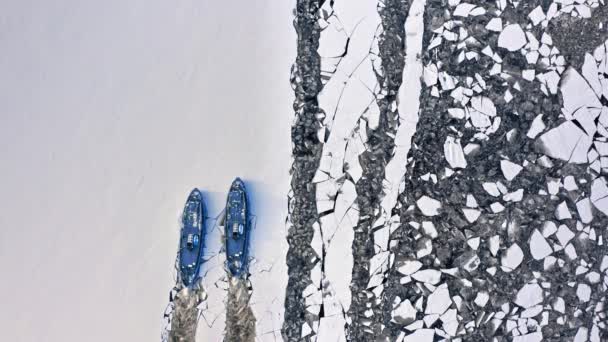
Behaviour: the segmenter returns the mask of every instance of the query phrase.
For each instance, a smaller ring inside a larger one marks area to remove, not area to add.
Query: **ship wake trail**
[[[248,279],[238,278],[229,279],[229,285],[227,302],[226,321],[226,329],[225,342],[255,342],[256,332],[255,328],[256,324],[256,320],[249,304],[251,296],[251,287]]]
[[[317,50],[319,46],[320,28],[317,22],[319,18],[319,11],[322,1],[314,0],[297,0],[294,23],[297,34],[297,58],[292,70],[291,82],[295,95],[294,105],[295,117],[291,132],[293,146],[292,151],[293,163],[291,169],[291,190],[289,195],[288,240],[289,247],[287,255],[288,276],[289,276],[285,302],[285,315],[282,331],[283,339],[287,341],[302,341],[302,327],[306,322],[314,320],[306,310],[303,293],[305,288],[311,284],[311,270],[319,257],[311,247],[311,243],[314,233],[313,225],[319,221],[315,198],[315,186],[312,182],[321,157],[322,147],[318,134],[324,115],[318,103],[318,95],[322,88],[320,58]]]
[[[384,225],[381,219],[381,207],[388,183],[385,176],[387,164],[394,158],[395,138],[401,125],[397,98],[402,82],[405,63],[405,22],[411,3],[404,0],[387,0],[378,2],[378,14],[380,18],[380,32],[376,38],[377,54],[374,70],[378,84],[373,94],[378,110],[378,121],[375,127],[367,127],[366,132],[367,139],[364,152],[359,156],[362,172],[361,177],[356,183],[357,203],[359,210],[359,218],[354,229],[355,233],[352,245],[353,263],[351,288],[352,302],[348,313],[351,321],[347,328],[347,340],[356,341],[367,341],[376,340],[381,332],[381,310],[379,306],[382,293],[382,270],[390,263],[386,245],[380,242],[376,234]]]
[[[177,292],[174,296],[172,301],[169,306],[171,311],[169,319],[169,323],[170,329],[163,334],[163,341],[174,342],[194,342],[195,340],[199,314],[199,305],[204,301],[205,293],[203,289],[182,288],[176,290]]]

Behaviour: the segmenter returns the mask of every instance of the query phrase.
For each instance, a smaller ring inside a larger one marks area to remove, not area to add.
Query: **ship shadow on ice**
[[[252,262],[265,262],[259,259],[261,248],[265,245],[264,242],[268,242],[276,237],[277,232],[273,231],[278,227],[273,227],[266,222],[273,221],[268,218],[274,217],[278,215],[282,217],[286,217],[286,198],[273,195],[268,189],[269,185],[262,181],[248,179],[244,178],[243,180],[247,189],[250,209],[250,219],[251,228],[250,243],[250,257],[256,259]]]
[[[268,218],[279,216],[284,218],[286,214],[286,201],[284,197],[277,196],[268,191],[269,185],[262,181],[243,178],[247,193],[249,209],[249,215],[248,220],[251,228],[249,246],[249,256],[250,266],[265,261],[258,258],[262,249],[267,247],[267,243],[278,237],[284,238],[284,230],[276,231],[277,227],[271,227],[267,222],[272,220]],[[205,277],[205,272],[214,267],[220,266],[214,259],[221,259],[223,263],[225,257],[221,254],[225,253],[224,238],[224,218],[228,189],[228,185],[225,192],[219,191],[209,191],[199,188],[205,204],[205,237],[203,253],[203,261],[200,272],[201,277]],[[177,221],[181,226],[181,211]],[[258,267],[253,266],[253,272]]]
[[[258,257],[268,247],[268,243],[278,237],[284,238],[284,231],[275,231],[278,227],[272,227],[266,223],[269,217],[280,216],[285,218],[286,212],[285,198],[274,195],[268,190],[269,185],[264,182],[245,178],[243,181],[246,187],[249,207],[249,215],[248,219],[250,227],[249,256],[249,273],[265,269],[268,265],[264,266],[266,260]],[[209,191],[199,188],[205,205],[205,220],[204,225],[205,233],[202,255],[202,262],[199,272],[200,281],[214,273],[217,282],[218,271],[212,271],[217,268],[225,269],[224,219],[227,195],[228,191]],[[176,219],[176,228],[181,229],[181,218],[184,211],[180,210]],[[176,258],[175,278],[177,282],[178,262]]]
[[[202,264],[199,273],[199,278],[205,278],[214,269],[218,267],[223,267],[223,259],[222,254],[224,253],[223,238],[223,228],[221,225],[223,221],[225,202],[225,193],[217,191],[207,191],[203,189],[201,192],[206,206],[205,221],[205,244],[202,253]]]

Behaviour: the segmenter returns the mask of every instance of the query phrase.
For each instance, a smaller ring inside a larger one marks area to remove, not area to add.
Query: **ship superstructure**
[[[236,178],[231,185],[227,199],[224,224],[225,234],[226,262],[228,270],[232,276],[240,277],[247,274],[248,261],[249,237],[250,229],[247,194],[244,182],[240,178]]]

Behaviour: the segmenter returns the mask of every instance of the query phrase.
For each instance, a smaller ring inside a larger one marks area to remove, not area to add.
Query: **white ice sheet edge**
[[[354,237],[354,228],[358,220],[358,212],[354,203],[357,196],[353,183],[347,180],[338,185],[335,180],[344,176],[343,165],[348,163],[352,174],[354,169],[360,170],[358,156],[365,149],[358,133],[353,133],[357,128],[362,113],[373,99],[364,80],[376,80],[369,61],[368,50],[380,21],[375,3],[359,0],[345,4],[336,4],[334,8],[344,24],[357,23],[357,29],[350,39],[349,52],[343,59],[340,66],[348,70],[357,69],[353,76],[343,81],[349,81],[348,86],[341,82],[327,82],[324,96],[320,96],[320,107],[327,111],[331,109],[333,98],[344,89],[340,103],[338,103],[330,136],[323,148],[320,170],[326,165],[325,171],[332,177],[325,182],[317,185],[318,212],[323,212],[325,207],[334,206],[334,212],[321,218],[320,227],[316,227],[313,245],[321,257],[320,249],[324,243],[326,254],[325,259],[318,263],[311,275],[313,282],[321,282],[320,287],[325,316],[320,319],[316,333],[316,341],[345,341],[344,327],[347,322],[343,313],[349,310],[351,299],[350,283],[353,265],[352,244]],[[340,78],[345,77],[339,69],[333,77]],[[321,274],[320,266],[322,261],[325,266],[325,273]],[[323,199],[335,195],[335,201]],[[355,96],[357,100],[353,101],[348,96]],[[318,177],[328,177],[317,172]],[[348,31],[355,27],[345,27]],[[359,93],[350,93],[357,89]],[[319,294],[312,295],[318,298]]]

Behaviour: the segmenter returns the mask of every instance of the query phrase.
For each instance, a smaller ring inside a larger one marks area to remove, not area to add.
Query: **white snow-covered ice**
[[[0,2],[0,71],[3,80],[0,84],[0,207],[0,266],[4,272],[0,288],[2,341],[154,341],[160,338],[162,316],[174,281],[174,267],[179,230],[178,215],[191,188],[198,187],[204,192],[211,217],[220,214],[232,178],[240,175],[248,185],[257,222],[251,245],[255,258],[252,302],[262,340],[274,340],[275,331],[280,327],[287,276],[285,262],[285,225],[293,93],[289,85],[289,70],[295,56],[291,1],[221,2],[108,0],[104,1],[31,1]],[[198,335],[209,341],[221,340],[223,315],[211,329],[200,321]],[[210,291],[209,301],[218,301],[217,291]]]

